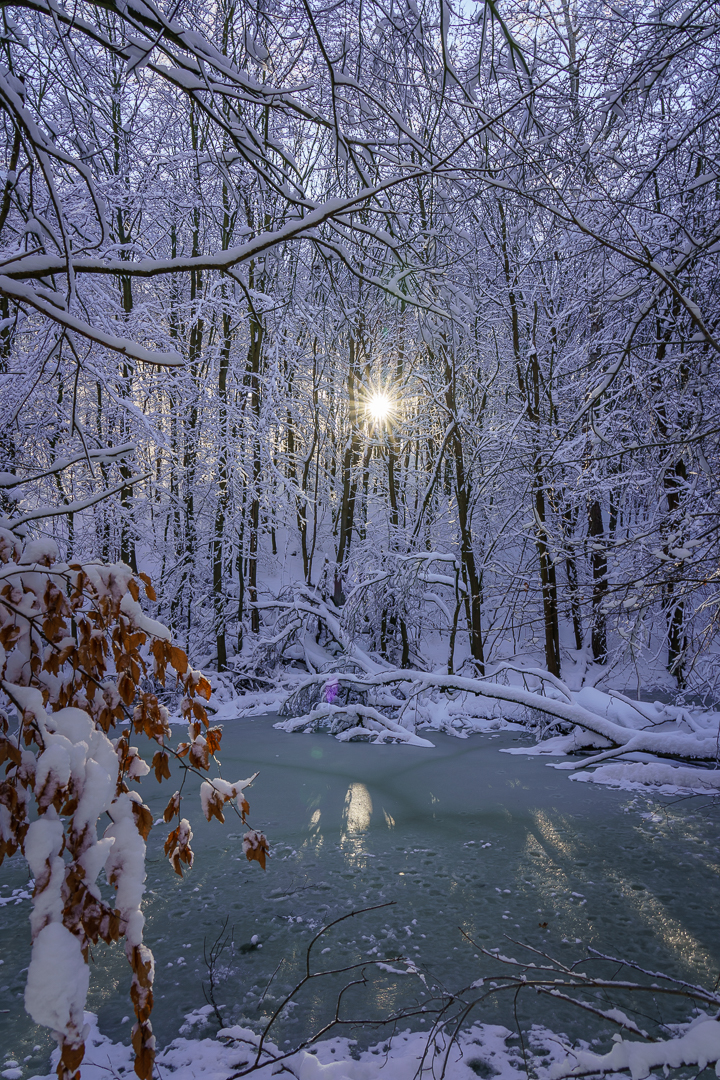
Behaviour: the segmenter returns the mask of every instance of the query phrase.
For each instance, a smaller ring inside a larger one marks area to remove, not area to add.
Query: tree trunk
[[[343,454],[342,473],[342,492],[338,528],[338,545],[337,549],[333,599],[336,605],[340,606],[344,603],[343,582],[344,567],[348,556],[352,540],[357,489],[357,481],[354,475],[354,468],[360,456],[361,445],[358,426],[357,389],[357,343],[355,337],[351,334],[349,342],[349,364],[347,382],[350,430]]]
[[[465,604],[471,654],[482,675],[485,669],[484,645],[482,629],[482,574],[478,571],[475,556],[471,524],[472,495],[470,478],[467,474],[461,432],[457,420],[457,404],[454,366],[449,361],[447,352],[443,350],[446,410],[453,423],[453,430],[450,440],[454,470],[454,494],[457,506],[462,573],[466,589]]]
[[[546,525],[546,510],[543,478],[539,460],[536,456],[534,463],[534,497],[536,544],[538,556],[543,608],[544,640],[545,659],[547,670],[556,677],[560,677],[560,661],[557,586],[555,565],[550,548]]]
[[[259,428],[261,399],[260,392],[260,380],[263,334],[263,326],[252,312],[250,319],[250,343],[248,353],[248,370],[250,385],[250,407],[253,419],[251,480],[251,500],[249,518],[248,575],[248,591],[251,608],[251,630],[256,634],[260,632],[260,616],[256,605],[258,600],[257,579],[259,552],[261,452]]]
[[[217,671],[225,671],[227,666],[227,656],[224,585],[225,575],[225,527],[229,495],[228,488],[229,479],[228,452],[229,439],[227,401],[227,378],[232,338],[231,333],[231,321],[229,313],[225,311],[222,316],[223,326],[223,344],[221,349],[218,376],[219,418],[219,428],[220,440],[218,462],[218,491],[214,527],[212,558],[213,566],[213,589],[215,624],[215,633],[217,652]]]
[[[602,510],[599,500],[595,499],[590,502],[588,509],[588,536],[593,584],[592,593],[591,647],[594,661],[603,666],[608,660],[606,614],[603,607],[608,589],[607,571],[608,573],[607,547],[605,537]]]
[[[576,650],[580,651],[583,647],[583,636],[582,617],[578,584],[578,576],[577,561],[573,547],[573,536],[577,520],[577,511],[566,503],[563,509],[562,518],[565,547],[565,567],[568,586],[571,618],[573,629]]]

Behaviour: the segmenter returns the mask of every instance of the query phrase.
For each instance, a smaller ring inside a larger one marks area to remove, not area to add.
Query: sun
[[[367,410],[369,415],[375,422],[380,423],[386,420],[389,416],[393,407],[391,399],[385,392],[377,391],[372,394],[368,399],[367,404]]]

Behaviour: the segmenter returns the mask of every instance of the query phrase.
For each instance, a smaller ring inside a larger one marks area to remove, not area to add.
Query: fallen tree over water
[[[486,667],[483,675],[398,667],[363,649],[346,631],[340,615],[309,589],[299,588],[293,594],[261,605],[277,613],[273,636],[260,643],[254,662],[266,671],[284,656],[302,662],[309,673],[283,702],[279,728],[291,732],[327,729],[342,742],[363,737],[377,743],[392,741],[418,745],[432,745],[418,733],[438,729],[462,737],[500,720],[516,722],[534,731],[542,742],[536,751],[564,755],[595,749],[596,755],[557,766],[575,769],[621,757],[641,762],[650,760],[706,767],[720,761],[720,713],[669,704],[638,702],[616,691],[604,692],[587,685],[575,691],[559,678],[538,667],[506,662]],[[333,655],[317,646],[320,637],[332,646]]]
[[[280,725],[286,731],[307,730],[310,726],[328,724],[339,737],[350,738],[342,724],[343,718],[354,720],[356,734],[378,734],[377,742],[395,736],[404,741],[411,729],[402,722],[410,711],[407,706],[415,697],[434,690],[450,694],[462,693],[542,713],[548,718],[551,727],[572,725],[575,750],[605,745],[609,748],[593,758],[593,762],[621,753],[640,752],[680,761],[712,762],[718,759],[718,730],[684,732],[657,729],[663,723],[661,715],[655,723],[648,718],[642,727],[630,727],[590,710],[575,700],[576,695],[553,678],[554,695],[496,681],[510,669],[503,664],[486,678],[476,678],[400,669],[383,670],[372,675],[333,672],[309,676],[290,699],[284,711],[291,716]],[[387,710],[397,710],[400,719],[396,721],[378,709],[353,703],[332,705],[342,690],[379,697]],[[326,702],[298,715],[291,715],[299,702],[313,697]],[[643,713],[638,710],[638,719],[643,720]],[[669,714],[664,722],[673,722]],[[372,717],[372,724],[364,723]]]

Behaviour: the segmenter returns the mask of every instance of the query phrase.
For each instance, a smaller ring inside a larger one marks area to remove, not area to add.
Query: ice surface
[[[427,979],[380,970],[369,988],[347,1002],[354,1013],[403,1006],[440,981],[455,988],[488,976],[487,965],[457,928],[461,927],[480,945],[518,955],[504,934],[573,961],[585,955],[586,946],[616,953],[690,980],[714,983],[720,964],[720,880],[716,818],[705,797],[676,805],[660,796],[639,797],[590,783],[573,783],[528,753],[535,743],[526,734],[502,732],[462,740],[433,732],[434,748],[340,743],[326,735],[289,735],[274,730],[272,717],[224,725],[223,768],[227,776],[260,775],[245,792],[250,804],[250,824],[267,832],[272,848],[266,873],[248,864],[242,853],[243,826],[229,812],[226,825],[206,821],[196,797],[182,803],[195,834],[196,864],[180,881],[162,857],[165,827],[153,828],[148,841],[144,934],[156,957],[154,1024],[160,1047],[177,1038],[185,1015],[206,1005],[202,985],[209,978],[202,954],[216,940],[226,918],[234,939],[220,958],[215,994],[227,1026],[255,1027],[297,975],[310,939],[325,922],[365,905],[394,901],[394,906],[350,921],[326,935],[316,948],[319,967],[366,959],[407,971],[410,958]],[[127,987],[131,978],[121,948],[94,947],[89,1007],[99,1015],[100,1030],[116,1044],[129,1039]],[[27,901],[0,907],[1,981],[22,990],[27,959]],[[0,1015],[0,1040],[21,1061],[40,1040],[17,999],[9,995],[7,1016]],[[323,995],[302,999],[282,1022],[276,1040],[295,1039],[321,1011]],[[554,1005],[520,997],[520,1018],[584,1037],[585,1022],[569,1031]],[[478,1020],[513,1028],[512,1005],[500,1003]],[[10,862],[2,868],[8,895],[27,880]],[[153,785],[147,791],[154,818],[160,816],[167,797]],[[216,1031],[214,1014],[207,1028],[186,1033],[196,1037]],[[47,1057],[31,1067],[47,1072]],[[519,756],[498,753],[499,748],[520,750]]]

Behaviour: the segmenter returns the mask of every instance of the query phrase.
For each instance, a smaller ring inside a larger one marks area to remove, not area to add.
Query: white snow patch
[[[661,1042],[626,1041],[619,1037],[609,1053],[601,1055],[585,1050],[574,1050],[562,1061],[555,1063],[548,1072],[550,1080],[596,1072],[618,1072],[628,1069],[633,1080],[643,1080],[650,1075],[652,1068],[663,1067],[678,1068],[684,1065],[697,1066],[701,1072],[708,1064],[716,1064],[720,1058],[720,1022],[702,1016],[679,1038]],[[720,1076],[720,1068],[715,1070]]]
[[[574,772],[569,779],[584,782],[590,782],[612,786],[631,791],[644,789],[651,787],[658,788],[660,793],[672,795],[690,793],[720,795],[720,770],[698,769],[687,766],[676,766],[661,762],[619,762],[600,766],[593,771]]]
[[[79,940],[61,922],[51,922],[41,929],[34,941],[25,992],[25,1008],[34,1021],[55,1031],[64,1032],[72,1028],[79,1032],[83,1031],[83,1010],[89,986],[89,968],[84,961]]]
[[[351,1054],[352,1042],[344,1038],[331,1038],[316,1044],[312,1053],[300,1051],[285,1062],[299,1080],[399,1080],[413,1080],[425,1053],[427,1033],[404,1031],[363,1052]],[[190,1039],[179,1037],[158,1054],[159,1075],[171,1074],[174,1080],[226,1080],[254,1057],[258,1037],[250,1029],[234,1026],[220,1030],[216,1038]],[[475,1080],[477,1074],[468,1063],[487,1062],[498,1080],[522,1080],[524,1073],[519,1051],[505,1044],[512,1032],[498,1025],[480,1024],[466,1030],[449,1054],[445,1080]],[[82,1065],[82,1080],[106,1080],[109,1075],[133,1075],[131,1047],[114,1042],[99,1032],[95,1014],[87,1013],[86,1055]],[[254,1075],[259,1080],[268,1080],[278,1074],[278,1065],[269,1059]],[[208,1007],[202,1007],[185,1017],[188,1024],[206,1015]],[[276,1045],[266,1043],[268,1054],[274,1058],[281,1053]],[[54,1080],[54,1073],[50,1073],[30,1080]],[[51,1060],[56,1063],[58,1054],[55,1050]]]

